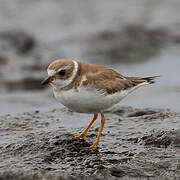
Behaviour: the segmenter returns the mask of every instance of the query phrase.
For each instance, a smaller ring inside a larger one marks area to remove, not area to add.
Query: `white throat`
[[[54,80],[56,81],[52,83],[52,86],[56,89],[60,89],[65,87],[72,83],[76,76],[79,69],[79,66],[77,62],[73,60],[74,65],[74,69],[72,75],[72,76],[65,80]],[[47,74],[51,73],[53,72],[50,72]]]

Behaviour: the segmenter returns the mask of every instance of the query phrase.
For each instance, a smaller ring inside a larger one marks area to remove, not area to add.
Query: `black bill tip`
[[[49,78],[44,79],[41,83],[41,85],[44,85],[49,84],[50,80],[49,82]]]

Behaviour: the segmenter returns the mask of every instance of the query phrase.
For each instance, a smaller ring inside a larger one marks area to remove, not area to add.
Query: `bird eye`
[[[59,75],[64,76],[66,72],[64,69],[60,70],[58,73]]]

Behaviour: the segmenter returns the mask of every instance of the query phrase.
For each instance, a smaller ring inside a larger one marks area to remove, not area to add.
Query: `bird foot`
[[[75,136],[71,139],[74,140],[83,139],[86,143],[87,141],[86,135],[82,133],[83,134],[77,135],[71,134],[71,136]]]
[[[95,141],[91,146],[83,148],[86,149],[97,149],[98,145],[97,141],[96,143]]]

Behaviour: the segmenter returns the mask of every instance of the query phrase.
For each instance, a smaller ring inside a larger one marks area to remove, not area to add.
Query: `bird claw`
[[[85,134],[81,133],[80,135],[72,134],[69,135],[73,136],[72,140],[76,140],[83,139],[86,143],[87,141],[87,139]],[[82,148],[85,149],[89,150],[87,149],[91,150],[89,149],[96,150],[98,148],[98,144],[99,143],[95,142],[90,146]]]
[[[73,140],[77,140],[82,139],[86,142],[87,142],[87,139],[85,135],[83,134],[77,135],[71,134],[71,136],[75,136],[71,139]]]
[[[98,145],[95,141],[91,146],[83,148],[86,149],[97,149]]]

